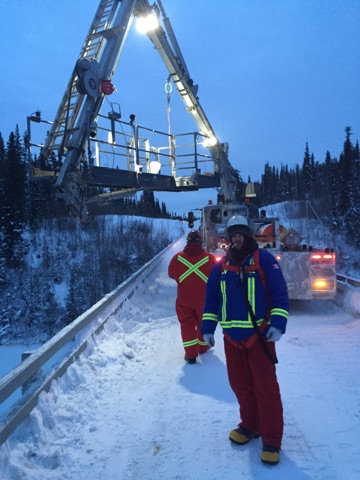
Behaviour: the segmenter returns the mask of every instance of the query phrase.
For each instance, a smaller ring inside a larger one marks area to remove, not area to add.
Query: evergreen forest
[[[306,142],[303,161],[292,169],[287,165],[283,165],[279,168],[265,164],[261,182],[256,183],[257,194],[261,201],[261,205],[269,205],[286,201],[301,201],[308,200],[313,206],[323,222],[333,234],[342,233],[348,244],[356,248],[360,248],[360,157],[358,140],[353,144],[351,127],[346,127],[344,143],[339,157],[332,157],[328,150],[325,155],[323,161],[316,160],[310,150],[309,146]]]
[[[5,144],[0,132],[0,237],[1,241],[0,262],[0,343],[8,338],[22,340],[43,334],[45,340],[67,325],[117,286],[174,240],[165,227],[160,230],[153,228],[152,218],[178,218],[166,211],[166,204],[159,204],[152,191],[144,191],[139,198],[131,197],[118,201],[111,211],[98,216],[86,227],[68,215],[65,205],[56,198],[53,183],[48,181],[30,181],[27,167],[26,150],[26,136],[22,139],[17,127]]]

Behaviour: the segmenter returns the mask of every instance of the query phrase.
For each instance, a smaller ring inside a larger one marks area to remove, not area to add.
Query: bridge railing
[[[339,282],[343,283],[347,285],[350,285],[357,288],[360,288],[360,280],[340,274],[337,274],[337,282]]]
[[[102,330],[106,321],[120,309],[124,301],[131,297],[135,290],[156,267],[163,256],[174,245],[171,244],[110,293],[81,315],[42,346],[26,358],[21,364],[6,375],[0,381],[0,405],[21,389],[22,393],[21,398],[10,407],[10,413],[4,414],[0,421],[0,445],[4,443],[36,405],[40,394],[49,391],[52,381],[61,377],[67,369],[80,355],[86,348],[90,339]],[[54,357],[60,353],[64,354],[54,364]],[[47,367],[50,372],[44,377],[42,370]],[[49,368],[49,362],[53,362]]]

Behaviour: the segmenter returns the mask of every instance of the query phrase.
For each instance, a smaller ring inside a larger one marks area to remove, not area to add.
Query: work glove
[[[266,337],[269,342],[276,342],[280,339],[282,335],[282,331],[280,329],[273,326],[271,326],[268,331]]]
[[[207,333],[203,335],[205,341],[210,347],[214,347],[215,343],[214,334],[211,334]]]

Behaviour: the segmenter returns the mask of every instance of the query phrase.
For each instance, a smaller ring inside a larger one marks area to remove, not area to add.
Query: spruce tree
[[[6,260],[5,235],[6,232],[5,227],[6,201],[6,190],[5,185],[6,175],[5,177],[6,169],[6,165],[5,160],[6,156],[4,140],[0,132],[0,200],[0,242],[2,246],[0,250],[0,285],[4,284],[6,275],[5,272]]]
[[[344,145],[344,149],[340,159],[341,178],[340,197],[340,208],[344,219],[343,226],[348,243],[360,248],[359,217],[359,170],[360,164],[358,143],[356,149],[351,142],[350,137],[352,135],[350,126],[345,128],[346,138]]]
[[[25,155],[19,132],[17,125],[15,132],[11,132],[7,144],[3,172],[3,187],[4,195],[3,216],[4,248],[6,263],[9,267],[15,267],[21,265],[25,252],[25,245],[23,239],[25,216],[26,182],[26,176]]]
[[[339,213],[344,216],[348,214],[349,211],[353,204],[352,192],[354,168],[355,164],[354,159],[354,150],[353,146],[351,142],[351,127],[346,127],[345,130],[346,134],[346,138],[343,147],[343,151],[340,156],[339,169],[340,179],[339,190],[340,194],[339,205]]]
[[[300,199],[306,199],[310,196],[312,184],[312,176],[311,159],[311,155],[310,155],[308,143],[306,141],[306,144],[303,162],[301,175],[300,190]]]

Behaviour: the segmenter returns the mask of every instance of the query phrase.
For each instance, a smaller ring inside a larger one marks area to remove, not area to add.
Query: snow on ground
[[[216,347],[203,355],[195,366],[184,363],[179,327],[174,308],[176,284],[167,277],[167,265],[172,255],[184,246],[183,238],[169,251],[155,272],[143,283],[82,356],[60,380],[56,381],[48,394],[42,394],[38,406],[24,423],[0,449],[1,480],[204,480],[246,480],[250,479],[337,480],[360,478],[359,450],[360,438],[360,387],[358,383],[360,334],[360,320],[346,314],[333,302],[293,302],[287,332],[278,344],[278,375],[284,406],[285,429],[280,464],[274,467],[266,467],[260,462],[261,440],[257,439],[244,446],[233,446],[228,439],[229,431],[239,423],[238,405],[228,384],[220,329],[216,334]]]

